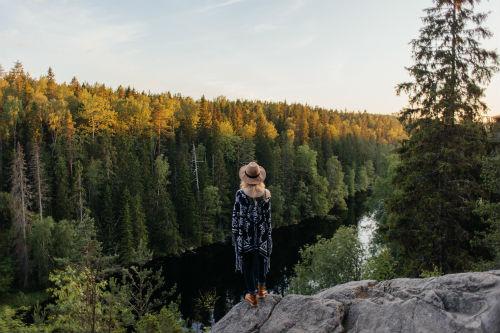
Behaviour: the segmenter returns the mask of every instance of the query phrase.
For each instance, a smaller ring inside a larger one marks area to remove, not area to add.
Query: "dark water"
[[[215,290],[218,297],[214,311],[214,316],[216,321],[229,311],[232,306],[240,301],[243,295],[244,283],[241,273],[236,273],[234,265],[234,249],[230,242],[213,244],[190,251],[178,257],[157,258],[153,263],[154,267],[162,267],[167,286],[171,286],[175,283],[181,300],[180,309],[184,319],[208,322],[208,314],[196,311],[195,302],[202,292]],[[358,197],[349,203],[350,208],[348,214],[341,218],[317,219],[305,220],[299,224],[273,229],[273,252],[271,256],[271,268],[267,278],[267,288],[277,293],[283,293],[293,272],[293,268],[299,258],[299,251],[304,245],[313,243],[318,236],[331,237],[341,224],[354,224],[362,213],[362,203],[365,197]]]

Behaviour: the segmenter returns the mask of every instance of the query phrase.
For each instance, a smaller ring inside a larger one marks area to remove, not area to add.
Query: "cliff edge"
[[[289,294],[284,297],[271,294],[254,309],[243,301],[236,305],[221,319],[213,326],[213,332],[224,333],[316,332],[452,332],[500,332],[500,270],[484,272],[475,272],[445,275],[440,277],[420,279],[401,278],[379,282],[372,280],[357,281],[335,286],[310,296]]]

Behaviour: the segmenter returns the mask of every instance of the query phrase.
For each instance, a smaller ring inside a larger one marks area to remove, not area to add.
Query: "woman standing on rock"
[[[266,170],[255,162],[240,167],[239,174],[241,181],[240,189],[236,193],[234,206],[232,214],[232,240],[235,248],[236,270],[243,273],[246,289],[244,299],[253,306],[257,306],[257,298],[264,298],[267,294],[265,283],[265,279],[270,267],[270,256],[272,251],[271,224],[271,193],[265,186],[264,181],[266,177]]]

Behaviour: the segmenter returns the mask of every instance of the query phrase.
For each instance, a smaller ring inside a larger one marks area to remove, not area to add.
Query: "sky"
[[[404,66],[411,65],[409,42],[418,35],[424,8],[432,4],[432,0],[197,0],[130,1],[120,0],[92,1],[70,0],[0,0],[0,63],[7,71],[18,59],[32,76],[37,77],[46,73],[49,66],[53,67],[58,81],[70,81],[74,75],[82,82],[99,82],[115,88],[120,84],[151,92],[167,91],[197,98],[204,95],[210,99],[222,95],[232,99],[240,98],[307,103],[312,106],[387,114],[397,113],[405,104],[407,97],[395,95],[395,84],[408,80]],[[500,50],[500,0],[484,0],[479,9],[491,12],[487,25],[495,36],[484,44],[489,48]],[[489,115],[500,114],[500,73],[495,76],[486,93],[486,101],[491,109]]]

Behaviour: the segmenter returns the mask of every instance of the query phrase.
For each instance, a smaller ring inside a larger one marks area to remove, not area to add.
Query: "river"
[[[189,322],[200,321],[208,323],[209,318],[207,313],[198,313],[195,304],[201,293],[214,290],[218,298],[215,304],[213,315],[216,321],[223,316],[232,306],[240,301],[243,294],[244,283],[241,273],[236,273],[234,268],[234,250],[230,242],[209,245],[185,253],[180,256],[159,258],[153,261],[153,267],[162,267],[167,288],[175,284],[177,291],[180,296],[180,309],[184,318],[188,318]],[[349,214],[342,219],[338,218],[305,220],[299,224],[273,229],[273,252],[271,258],[271,269],[267,279],[268,290],[282,295],[288,285],[288,281],[292,274],[294,265],[298,262],[300,249],[305,245],[313,243],[318,236],[330,238],[341,224],[347,225],[358,224],[358,232],[361,242],[369,241],[369,237],[362,225],[370,225],[370,218],[362,214],[362,201],[358,197],[355,203],[351,201]]]

